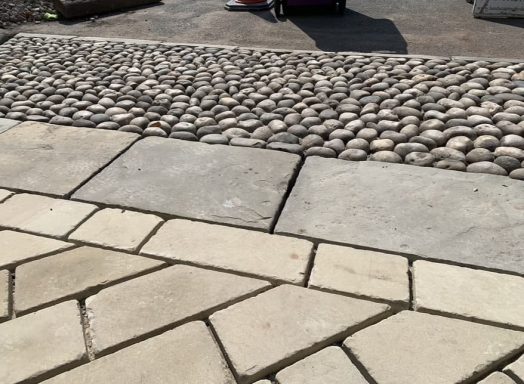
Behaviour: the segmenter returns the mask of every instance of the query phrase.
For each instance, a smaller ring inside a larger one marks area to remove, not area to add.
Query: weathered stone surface
[[[107,356],[103,357],[83,366],[65,373],[43,383],[46,384],[99,384],[103,383],[120,384],[164,384],[168,383],[193,384],[235,384],[235,381],[207,327],[201,322],[192,322]]]
[[[63,196],[71,192],[105,165],[137,139],[138,135],[130,133],[57,126],[39,123],[25,122],[7,131],[0,135],[0,186],[8,188],[19,189]]]
[[[9,119],[1,118],[0,119],[0,133],[4,132],[11,128],[20,123],[19,121]]]
[[[238,376],[239,383],[247,383],[257,380],[274,371],[284,367],[328,345],[385,314],[389,306],[289,285],[282,285],[278,287],[213,314],[210,318],[212,324]]]
[[[234,271],[256,275],[275,281],[283,281],[299,284],[303,284],[308,263],[312,253],[313,244],[304,240],[235,228],[185,220],[172,220],[167,222],[147,244],[142,248],[141,253],[163,257],[188,263],[207,266],[228,271]]]
[[[114,251],[88,247],[81,247],[76,249],[63,252],[59,254],[25,264],[16,269],[16,285],[15,312],[19,314],[24,313],[39,307],[67,299],[85,297],[108,285],[146,273],[159,268],[166,263],[161,261]]]
[[[510,377],[503,373],[499,372],[494,372],[485,379],[477,383],[480,384],[517,384]]]
[[[161,331],[176,324],[206,317],[211,313],[246,297],[255,294],[269,286],[269,282],[186,266],[178,265],[122,283],[104,290],[86,300],[94,351],[98,354],[110,348],[118,347],[152,333]]]
[[[99,15],[103,13],[114,12],[123,9],[159,2],[161,0],[113,0],[109,1],[103,0],[53,0],[55,7],[61,14],[67,18],[74,18],[83,17],[95,14]]]
[[[10,315],[10,305],[9,301],[10,291],[10,275],[9,271],[5,270],[0,270],[0,321],[6,320]]]
[[[442,170],[386,164],[347,162],[334,159],[324,159],[314,158],[306,161],[276,227],[276,233],[293,234],[389,251],[414,254],[419,256],[524,273],[524,256],[521,251],[524,247],[524,196],[521,182],[488,175],[455,173]]]
[[[314,265],[308,286],[382,300],[405,303],[409,302],[408,260],[403,257],[377,252],[325,244],[321,244],[316,253]]]
[[[280,152],[238,147],[221,147],[177,140],[163,140],[159,138],[146,138],[136,144],[122,156],[79,190],[74,196],[78,199],[101,202],[172,214],[183,217],[269,229],[299,160],[298,156]]]
[[[471,382],[494,367],[499,361],[516,354],[524,346],[524,333],[465,321],[409,311],[403,311],[346,339],[344,344],[364,366],[371,376],[380,384],[401,384],[410,383],[443,384],[466,382]]]
[[[13,195],[13,192],[4,189],[0,189],[0,202],[4,201],[5,200],[9,197]]]
[[[60,369],[70,368],[86,358],[85,346],[80,318],[80,312],[76,302],[70,301],[0,324],[0,376],[3,384],[11,384],[33,380],[37,380],[49,373],[55,372]]]
[[[515,379],[521,379],[519,380],[524,381],[524,355],[522,355],[519,359],[514,362],[506,367],[503,371]]]
[[[100,245],[106,247],[121,249],[131,251],[136,250],[146,238],[163,220],[157,216],[153,215],[119,209],[107,208],[97,212],[70,235],[69,239]]]
[[[337,347],[332,346],[324,349],[284,369],[277,374],[276,378],[279,384],[316,384],[320,383],[339,384],[368,384],[359,371],[352,363],[343,350]]]
[[[524,294],[524,278],[522,277],[467,268],[423,261],[415,261],[414,266],[414,291],[415,309],[423,311],[446,313],[467,318],[479,319],[514,327],[524,329],[524,302],[521,298]]]
[[[70,248],[74,246],[73,244],[38,236],[6,230],[0,232],[0,268],[9,268],[15,265],[43,257],[51,253]]]
[[[0,205],[0,226],[41,234],[60,237],[64,236],[70,232],[84,219],[97,209],[95,205],[65,200],[57,199],[39,195],[25,194],[17,194]]]

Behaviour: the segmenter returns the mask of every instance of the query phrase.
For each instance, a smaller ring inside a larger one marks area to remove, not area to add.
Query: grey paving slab
[[[269,229],[299,161],[299,157],[291,154],[247,148],[218,146],[175,140],[165,140],[161,138],[147,138],[137,143],[108,167],[76,192],[73,197],[78,199],[105,203],[215,222],[226,223],[265,229]]]
[[[10,119],[0,118],[0,133],[4,132],[20,123],[19,121],[14,120]]]
[[[0,135],[0,187],[11,188],[62,196],[67,195],[98,171],[139,137],[131,133],[57,126],[53,125],[29,122],[25,122],[12,128]]]
[[[423,258],[449,261],[462,264],[479,266],[524,274],[524,182],[491,175],[471,174],[393,164],[348,162],[334,159],[311,158],[306,161],[276,227],[276,233],[285,233],[396,252],[416,255]]]

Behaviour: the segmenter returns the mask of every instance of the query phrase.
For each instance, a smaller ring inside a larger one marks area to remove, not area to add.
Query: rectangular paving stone
[[[85,345],[80,317],[80,312],[76,301],[70,301],[0,324],[0,376],[2,384],[11,384],[24,382],[34,382],[59,371],[69,369],[86,359]]]
[[[168,140],[150,137],[137,142],[134,146],[75,193],[73,198],[82,200],[99,202],[148,211],[160,212],[187,218],[201,219],[207,221],[232,224],[269,230],[300,158],[296,155],[281,152],[229,146],[216,146],[177,140]]]
[[[480,384],[517,384],[511,378],[503,373],[499,372],[494,372],[485,379],[477,383]]]
[[[413,268],[414,282],[414,305],[416,310],[439,313],[446,313],[461,317],[483,320],[524,330],[524,277],[510,275],[423,261],[416,261]]]
[[[44,382],[46,384],[100,384],[104,383],[119,384],[166,384],[170,383],[191,384],[236,384],[234,379],[226,364],[216,343],[203,322],[192,322],[187,324],[94,361]]]
[[[345,340],[344,344],[378,384],[397,384],[416,383],[433,384],[472,383],[484,375],[496,369],[499,364],[517,354],[524,348],[524,333],[466,321],[410,311],[403,311],[357,333]]]
[[[0,189],[0,202],[1,202],[5,200],[14,194],[13,193],[13,192],[3,189]]]
[[[27,194],[17,194],[0,205],[0,227],[11,228],[34,233],[52,236],[61,237],[66,235],[74,229],[81,222],[98,208],[94,205],[73,201],[57,199],[39,195]]]
[[[74,247],[74,244],[67,243],[62,241],[24,233],[17,232],[9,230],[4,230],[0,232],[0,268],[9,268],[15,265],[37,259],[58,251]]]
[[[506,373],[516,380],[520,380],[520,381],[524,382],[524,355],[521,356],[521,357],[511,364],[504,368],[504,372]]]
[[[130,251],[136,250],[142,243],[145,239],[163,220],[157,216],[153,215],[119,209],[107,208],[97,212],[72,233],[69,237],[69,239],[100,245],[105,247],[114,248]]]
[[[330,346],[280,371],[276,376],[277,384],[316,384],[320,383],[339,384],[368,384],[368,383],[343,350],[334,346]]]
[[[162,331],[181,323],[204,318],[215,311],[259,292],[270,286],[267,282],[259,280],[186,266],[179,265],[131,280],[104,290],[86,300],[86,304],[94,353],[98,354],[129,344],[154,333]]]
[[[179,219],[168,221],[160,229],[142,249],[140,253],[164,257],[193,264],[207,266],[228,271],[234,271],[261,276],[265,279],[303,284],[307,267],[312,252],[313,244],[304,240],[288,237],[272,235],[260,232]]]
[[[309,286],[331,291],[346,293],[353,295],[406,304],[409,300],[409,291],[408,260],[403,257],[383,253],[327,244],[320,244],[317,250],[311,275],[309,282]]]
[[[457,263],[480,266],[524,274],[524,202],[523,185],[521,181],[491,175],[454,172],[444,170],[374,162],[350,162],[336,159],[308,158],[299,176],[276,227],[276,233],[292,234],[370,248],[415,255],[423,258],[452,261]]]
[[[15,126],[21,122],[15,120],[3,118],[0,118],[0,134]]]
[[[9,318],[10,314],[10,272],[6,270],[0,270],[0,322],[5,320]]]
[[[371,302],[290,285],[283,285],[229,307],[210,316],[210,320],[236,374],[240,384],[251,383],[287,366],[328,345],[347,336],[352,332],[384,316],[389,309],[388,305]]]
[[[131,133],[110,131],[95,129],[83,129],[30,122],[26,122],[12,128],[0,135],[0,187],[30,191],[62,196],[69,194],[123,151],[137,139],[138,135]]]
[[[16,272],[15,313],[20,314],[67,299],[85,297],[109,285],[161,268],[165,263],[161,261],[114,251],[88,247],[81,247],[18,266]]]

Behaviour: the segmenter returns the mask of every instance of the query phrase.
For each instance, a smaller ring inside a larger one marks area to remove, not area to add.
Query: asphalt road
[[[318,49],[328,51],[347,51],[478,56],[524,59],[524,19],[502,19],[484,20],[472,18],[472,5],[463,0],[348,0],[346,14],[338,16],[316,10],[279,20],[275,18],[273,11],[255,13],[239,12],[228,12],[223,9],[224,0],[165,0],[161,4],[112,15],[101,17],[94,22],[83,20],[24,25],[8,32],[29,32],[143,39],[158,39],[176,42],[220,44],[293,49]]]

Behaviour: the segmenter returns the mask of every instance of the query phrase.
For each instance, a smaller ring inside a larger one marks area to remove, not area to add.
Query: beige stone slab
[[[51,253],[70,248],[75,245],[68,243],[62,241],[8,230],[0,231],[0,268],[8,268],[21,263],[37,259],[45,256]]]
[[[106,286],[161,268],[165,263],[161,261],[114,251],[88,247],[81,247],[19,266],[16,271],[15,313],[20,314],[25,313],[34,309],[68,299],[74,298],[85,297]]]
[[[52,236],[62,237],[69,233],[81,222],[97,209],[95,205],[66,200],[57,199],[44,196],[28,194],[17,194],[5,202],[0,205],[0,227],[12,228],[24,231]]]
[[[14,194],[14,193],[8,190],[2,189],[0,189],[0,202],[4,201],[5,200]]]
[[[320,383],[339,384],[368,384],[360,372],[353,364],[343,350],[338,347],[332,346],[324,349],[280,371],[276,376],[277,384],[316,384]]]
[[[112,354],[93,361],[88,364],[69,371],[43,383],[48,384],[163,384],[174,383],[185,384],[235,384],[235,381],[209,331],[203,322],[192,322]]]
[[[514,380],[513,380],[508,376],[503,373],[499,372],[494,372],[485,379],[477,383],[480,384],[516,384]]]
[[[521,356],[521,357],[511,364],[507,366],[504,370],[505,374],[506,373],[517,380],[517,378],[524,382],[524,355]]]
[[[283,281],[298,284],[303,284],[306,270],[312,252],[313,244],[304,240],[230,227],[178,219],[169,221],[161,227],[157,233],[142,249],[142,253],[164,257],[197,265],[207,266],[228,271],[233,271],[260,276],[275,281]]]
[[[145,239],[163,220],[158,216],[120,209],[107,208],[97,212],[71,234],[68,239],[76,240],[108,247],[131,251],[135,251],[142,243]]]
[[[41,379],[61,369],[64,370],[72,367],[86,358],[85,346],[80,317],[80,312],[76,302],[70,301],[0,324],[0,376],[2,384],[11,384]]]
[[[259,280],[186,266],[179,265],[134,279],[104,290],[86,300],[94,351],[98,354],[110,348],[115,348],[181,323],[197,319],[203,319],[213,312],[267,288],[269,283]]]
[[[309,286],[337,292],[341,292],[381,300],[406,303],[409,301],[409,293],[408,260],[403,257],[372,251],[363,250],[326,244],[320,244],[316,253],[314,265],[309,283]]]
[[[415,261],[414,266],[414,289],[415,309],[422,311],[448,313],[462,317],[485,320],[490,322],[504,324],[524,330],[524,278],[516,276],[423,261]]]
[[[472,382],[495,368],[501,361],[515,355],[524,348],[524,333],[466,321],[411,311],[404,311],[377,324],[367,328],[346,339],[344,344],[364,366],[369,373],[379,384],[404,384],[409,383],[442,384]]]
[[[345,337],[351,332],[385,315],[389,308],[388,305],[375,303],[290,285],[283,285],[227,308],[212,315],[210,320],[238,377],[239,383],[250,383],[297,361],[311,353]]]
[[[5,270],[0,270],[0,321],[8,319],[10,315],[10,305],[9,301],[10,293],[10,275],[9,271]]]

